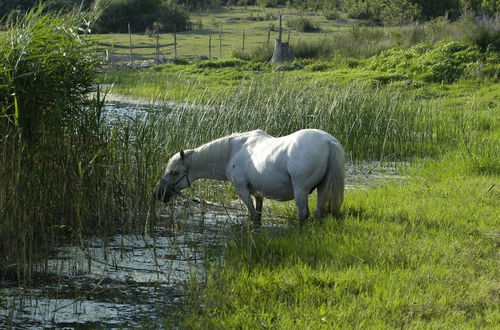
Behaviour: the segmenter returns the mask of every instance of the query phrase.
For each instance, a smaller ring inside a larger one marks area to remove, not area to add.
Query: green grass
[[[274,47],[274,40],[278,37],[279,25],[278,16],[283,14],[283,40],[289,41],[297,57],[326,56],[334,56],[362,58],[372,56],[383,50],[398,46],[406,47],[425,41],[433,43],[440,40],[453,38],[462,41],[464,32],[472,29],[460,23],[449,23],[444,19],[439,19],[423,24],[415,24],[397,28],[363,27],[362,22],[350,19],[341,25],[335,20],[327,20],[324,16],[301,12],[291,8],[262,8],[250,6],[246,7],[234,7],[215,9],[191,13],[191,20],[194,24],[193,30],[177,33],[177,58],[196,58],[200,56],[210,56],[217,59],[224,59],[236,54],[242,57],[262,58],[262,48]],[[129,34],[103,34],[96,36],[103,42],[125,46],[129,46]],[[156,45],[156,36],[144,34],[143,31],[135,31],[132,26],[132,45]],[[311,32],[302,32],[300,28],[289,28],[289,22],[306,20],[318,29]],[[133,52],[142,55],[144,59],[154,59],[155,49],[137,49]],[[174,43],[174,33],[160,34],[159,44]],[[175,57],[174,46],[160,49],[163,57],[171,59]],[[116,48],[111,51],[121,56],[121,62],[129,60],[129,50]],[[245,52],[243,52],[243,34],[245,34]],[[208,49],[211,35],[211,51]]]
[[[265,229],[230,240],[222,251],[224,258],[210,265],[204,283],[190,282],[187,287],[190,299],[182,325],[197,328],[334,328],[367,327],[494,328],[499,321],[498,245],[500,192],[498,186],[500,175],[500,92],[497,78],[465,75],[448,84],[430,83],[415,76],[367,69],[369,59],[343,62],[303,60],[295,62],[293,71],[274,72],[271,65],[229,60],[200,64],[174,65],[142,71],[124,71],[106,77],[118,81],[117,91],[145,97],[210,105],[191,114],[188,120],[177,114],[171,125],[183,127],[192,134],[183,141],[188,148],[235,131],[262,128],[278,136],[303,127],[320,127],[339,137],[354,160],[393,158],[410,161],[404,173],[409,179],[403,182],[347,191],[341,219],[327,219],[301,227],[292,223],[278,231]],[[273,213],[294,217],[293,203],[271,203]],[[309,202],[314,209],[313,196]]]
[[[500,89],[497,76],[463,75],[439,84],[405,71],[390,72],[391,68],[369,67],[371,61],[363,54],[354,59],[342,57],[320,60],[299,60],[289,66],[290,71],[274,72],[276,66],[232,59],[155,67],[145,70],[120,70],[102,75],[102,82],[117,82],[114,92],[155,100],[197,104],[200,108],[161,106],[146,117],[106,123],[101,120],[100,104],[81,102],[38,109],[55,112],[37,120],[37,143],[27,144],[12,115],[18,93],[11,93],[10,75],[15,65],[2,65],[3,128],[0,138],[0,184],[0,220],[1,276],[14,275],[28,283],[33,266],[49,256],[55,245],[71,240],[79,242],[85,234],[110,234],[117,228],[130,232],[156,225],[150,193],[169,156],[181,148],[190,148],[230,133],[260,128],[279,136],[307,127],[321,128],[333,134],[343,143],[349,161],[384,160],[405,161],[406,181],[347,191],[341,219],[327,219],[300,227],[292,222],[280,229],[249,232],[227,242],[220,257],[208,266],[205,281],[187,283],[188,303],[182,325],[198,328],[331,328],[370,327],[494,328],[499,322],[499,302],[498,261],[500,197]],[[34,50],[23,67],[39,69],[19,76],[20,82],[31,81],[29,77],[52,67],[33,62],[52,58],[36,53],[39,43],[51,49],[55,44],[42,37],[15,49],[3,42],[4,51]],[[229,199],[233,196],[224,187],[220,191],[205,182],[193,188],[203,196]],[[272,203],[275,214],[294,216],[293,203]],[[47,70],[47,86],[60,87],[57,70]],[[391,58],[398,62],[407,53],[395,51]],[[19,87],[19,91],[39,102],[45,101]],[[61,127],[56,115],[68,111]],[[19,51],[18,58],[25,59],[26,52]],[[29,101],[19,111],[29,111]],[[63,68],[62,73],[74,72]]]
[[[229,242],[224,254],[225,258],[211,268],[205,284],[192,288],[193,308],[186,321],[190,326],[213,328],[332,328],[371,327],[492,328],[499,322],[498,297],[499,288],[497,260],[499,223],[498,219],[500,192],[497,187],[489,189],[500,177],[470,175],[460,164],[458,173],[455,157],[440,161],[425,161],[410,170],[411,178],[408,182],[364,190],[347,191],[342,220],[326,219],[320,223],[311,223],[303,227],[292,227],[278,234],[266,230]]]
[[[297,10],[286,8],[280,9],[274,8],[244,7],[231,7],[191,13],[191,21],[195,24],[195,28],[191,31],[182,32],[177,34],[177,57],[188,58],[202,55],[209,56],[209,36],[212,35],[212,58],[227,58],[233,49],[243,49],[243,31],[245,31],[245,49],[249,50],[268,43],[268,30],[271,29],[270,44],[273,45],[278,35],[279,23],[277,18],[279,14],[288,15],[301,15]],[[351,27],[340,27],[320,16],[307,16],[311,21],[322,29],[316,33],[309,33],[291,30],[291,40],[295,40],[307,38],[322,38],[324,33],[337,33],[348,29]],[[103,41],[123,45],[129,45],[129,36],[125,34],[105,34],[98,37]],[[134,45],[152,45],[156,44],[156,39],[133,30],[132,41]],[[160,34],[160,44],[174,42],[174,34],[168,34]],[[174,58],[174,47],[162,48],[162,55],[168,58]],[[140,54],[152,54],[155,50],[136,50]],[[288,36],[288,30],[283,22],[286,39]],[[222,41],[218,38],[222,28]],[[119,53],[126,53],[127,51],[120,50]]]
[[[238,61],[209,63],[203,68],[194,64],[121,74],[155,85],[174,70],[178,81],[186,84],[181,95],[176,90],[158,90],[157,99],[188,101],[210,105],[190,114],[189,120],[179,113],[170,124],[193,133],[175,139],[191,147],[231,132],[262,128],[278,136],[303,127],[320,127],[339,137],[354,161],[382,158],[386,155],[401,160],[411,160],[404,171],[407,181],[347,191],[341,220],[330,218],[301,227],[293,223],[278,231],[265,229],[230,240],[222,252],[224,258],[211,264],[204,283],[190,282],[187,287],[190,299],[183,325],[196,328],[334,328],[367,327],[493,328],[499,322],[498,297],[499,288],[497,260],[500,204],[500,149],[498,143],[500,131],[500,100],[499,85],[495,79],[474,79],[462,78],[451,84],[435,84],[422,81],[408,82],[382,72],[365,70],[361,61],[356,68],[331,69],[332,62],[298,61],[304,68],[288,72],[274,72],[265,64],[262,71],[250,71]],[[294,203],[271,203],[274,214],[294,217]],[[305,70],[312,65],[321,66],[323,71]],[[142,88],[124,84],[132,93]],[[309,202],[314,209],[314,196]]]

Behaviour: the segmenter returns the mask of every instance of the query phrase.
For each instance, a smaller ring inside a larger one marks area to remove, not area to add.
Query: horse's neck
[[[193,179],[203,178],[207,178],[221,180],[227,180],[226,172],[226,168],[231,152],[231,138],[225,138],[216,140],[203,145],[193,150],[193,153],[191,157],[191,167],[190,171],[193,176]]]

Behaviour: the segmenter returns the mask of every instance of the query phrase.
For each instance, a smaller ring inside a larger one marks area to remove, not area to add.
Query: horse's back
[[[330,149],[330,143],[339,144],[339,141],[328,133],[318,129],[303,129],[281,138],[287,146],[288,148],[288,155],[291,161],[300,160],[304,162],[312,162],[317,161],[319,162],[325,159],[327,151]]]
[[[293,199],[294,186],[300,185],[309,190],[313,189],[323,177],[327,169],[329,153],[331,143],[339,143],[336,139],[324,131],[313,129],[306,129],[298,131],[286,136],[275,138],[260,130],[243,133],[235,140],[235,148],[233,156],[228,167],[228,173],[233,177],[248,181],[248,185],[252,187],[252,193],[256,193],[269,198],[281,200]]]

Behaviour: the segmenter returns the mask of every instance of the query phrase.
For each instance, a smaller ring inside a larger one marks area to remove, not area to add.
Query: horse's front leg
[[[253,200],[250,194],[250,192],[246,183],[243,183],[239,184],[235,184],[235,189],[237,194],[246,206],[249,212],[249,219],[253,222],[254,226],[259,227],[260,227],[260,215],[256,211],[254,205]]]
[[[310,212],[309,213],[308,201],[308,195],[309,195],[308,191],[299,188],[295,188],[294,191],[294,197],[297,209],[298,219],[299,219],[301,223],[306,223],[304,222],[308,219]]]
[[[258,196],[255,196],[256,208],[256,215],[257,217],[255,222],[256,222],[259,227],[261,224],[262,213],[263,203],[263,198]]]

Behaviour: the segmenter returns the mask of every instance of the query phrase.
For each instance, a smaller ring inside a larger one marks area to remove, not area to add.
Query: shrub
[[[286,21],[286,25],[287,27],[295,30],[301,32],[314,32],[319,30],[319,28],[313,24],[310,20],[302,16],[300,17],[293,17],[287,20]]]
[[[296,58],[325,58],[330,57],[335,49],[335,45],[333,43],[326,40],[317,39],[309,41],[301,39],[293,45],[293,53]]]
[[[231,57],[247,61],[262,62],[266,62],[270,60],[273,54],[273,48],[270,46],[262,45],[250,50],[244,52],[240,49],[233,49],[231,52]]]
[[[341,18],[341,16],[339,12],[334,8],[331,8],[324,10],[322,13],[325,18],[325,19],[329,20],[333,20]]]
[[[102,33],[126,33],[128,29],[129,22],[132,30],[143,32],[154,24],[158,26],[161,32],[168,32],[190,30],[191,26],[188,13],[183,7],[171,2],[164,2],[157,0],[97,0],[95,5],[103,11],[103,15],[97,22],[96,30]]]
[[[489,49],[496,51],[500,51],[500,18],[477,18],[466,16],[461,21],[465,36],[465,40],[466,40],[474,44],[483,52]]]
[[[210,60],[197,63],[196,66],[198,68],[218,68],[235,67],[239,67],[243,66],[248,62],[239,59],[233,58],[229,58],[231,59],[215,60]]]
[[[469,44],[457,42],[448,42],[444,41],[432,46],[424,44],[420,44],[408,49],[392,49],[384,52],[373,58],[371,63],[370,68],[402,75],[411,75],[424,81],[429,82],[451,83],[465,75],[469,75],[474,72],[474,68],[479,68],[480,61],[483,57],[477,48]]]

